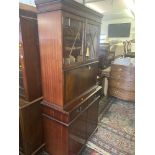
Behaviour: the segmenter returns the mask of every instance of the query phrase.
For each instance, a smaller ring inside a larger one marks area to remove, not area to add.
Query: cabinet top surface
[[[83,10],[82,11],[91,13],[99,17],[100,19],[101,17],[102,19],[103,15],[83,5],[73,0],[35,0],[35,3],[37,7],[39,7],[43,8],[45,5],[45,7],[48,6],[49,8],[49,5],[54,5],[60,3],[58,4],[62,4],[59,9],[58,7],[57,10],[62,9],[63,11],[63,5],[69,5],[69,7],[72,7],[79,10]],[[42,12],[42,10],[39,10],[39,12]]]
[[[26,4],[20,3],[19,4],[19,9],[22,10],[32,12],[37,13],[37,11],[36,7],[31,6]]]

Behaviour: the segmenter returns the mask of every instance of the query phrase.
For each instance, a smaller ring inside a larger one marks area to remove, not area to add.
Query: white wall
[[[101,35],[105,35],[108,36],[108,24],[119,23],[126,23],[131,22],[131,26],[130,37],[128,38],[109,38],[109,40],[129,40],[134,38],[135,30],[135,20],[131,18],[119,18],[121,19],[106,20],[102,21],[101,30]]]

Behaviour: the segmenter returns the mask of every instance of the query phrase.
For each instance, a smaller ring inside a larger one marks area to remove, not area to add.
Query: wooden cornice
[[[37,13],[37,11],[36,7],[29,5],[21,3],[19,3],[19,9],[31,12]]]
[[[38,12],[41,13],[55,11],[60,10],[69,12],[79,16],[88,18],[93,19],[98,22],[101,22],[101,20],[103,16],[103,15],[83,5],[75,1],[67,0],[35,0],[35,2]]]

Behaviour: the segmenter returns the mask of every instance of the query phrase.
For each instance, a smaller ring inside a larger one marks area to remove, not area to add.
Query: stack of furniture
[[[110,77],[109,84],[109,95],[112,96],[116,97],[123,100],[130,101],[134,101],[135,99],[135,67],[133,66],[127,66],[115,64],[112,64],[111,67]]]
[[[35,154],[44,146],[43,141],[42,121],[41,116],[41,108],[40,103],[42,99],[41,77],[40,68],[40,63],[38,35],[37,18],[36,13],[36,9],[33,7],[24,4],[20,4],[19,17],[20,21],[19,40],[19,97],[20,95],[19,102],[19,125],[20,133],[19,137],[20,145],[20,152],[24,153],[26,155]]]
[[[96,85],[98,70],[98,54],[101,19],[102,15],[74,1],[66,0],[35,0],[38,12],[39,43],[40,41],[41,70],[42,74],[43,100],[42,104],[45,140],[46,144],[46,151],[51,155],[77,155],[81,150],[88,139],[97,127],[98,117],[98,107],[101,91],[101,86]]]

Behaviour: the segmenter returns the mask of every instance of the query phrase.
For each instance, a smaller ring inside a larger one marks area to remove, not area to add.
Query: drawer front
[[[135,79],[135,74],[126,73],[122,72],[111,72],[110,75],[110,77],[115,79],[129,81],[134,81]]]
[[[112,96],[116,97],[123,100],[130,101],[134,101],[135,99],[135,92],[133,91],[127,91],[120,89],[112,87],[113,88],[109,87],[109,95]]]
[[[135,79],[135,68],[134,67],[130,67],[119,65],[113,65],[112,64],[111,69],[110,77],[115,79],[127,81],[134,81]]]
[[[116,65],[112,64],[111,67],[111,72],[121,72],[126,73],[135,74],[135,67],[131,67],[119,65]]]
[[[100,96],[100,91],[97,92],[91,96],[83,103],[72,111],[70,114],[70,122],[72,120],[83,111],[84,111],[86,107],[98,97]]]
[[[112,87],[113,87],[125,90],[130,91],[135,91],[135,81],[129,81],[121,80],[110,78],[109,82],[109,86]]]
[[[81,105],[71,112],[70,116],[70,120],[73,120],[79,113],[80,115],[80,111],[81,113],[89,104],[90,103],[96,98],[96,94],[92,96],[86,101]]]
[[[82,94],[83,93],[92,87],[96,84],[96,80],[98,69],[98,61],[97,63],[93,63],[88,65],[82,66],[84,67],[77,68],[73,70],[64,71],[66,72],[64,73],[65,79],[65,84],[64,89],[65,99],[65,103],[67,103],[71,101]]]

